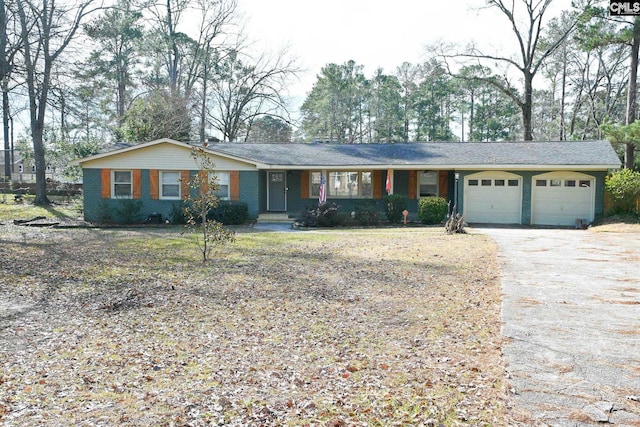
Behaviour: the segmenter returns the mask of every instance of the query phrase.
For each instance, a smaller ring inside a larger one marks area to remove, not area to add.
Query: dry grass
[[[195,243],[174,229],[114,230],[66,230],[36,229],[0,225],[0,283],[0,421],[8,425],[303,425],[344,426],[431,425],[506,425],[502,361],[500,357],[500,294],[494,243],[480,235],[445,235],[441,229],[402,229],[276,233],[239,232],[237,242],[223,249],[215,261],[202,265]]]

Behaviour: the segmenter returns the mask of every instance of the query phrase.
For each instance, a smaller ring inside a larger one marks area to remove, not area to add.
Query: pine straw
[[[273,233],[239,232],[236,243],[224,248],[216,260],[203,265],[193,242],[175,230],[51,230],[1,226],[0,315],[0,421],[7,424],[86,425],[266,425],[378,426],[399,425],[506,425],[503,370],[500,354],[500,291],[494,244],[483,235],[447,235],[439,228]]]

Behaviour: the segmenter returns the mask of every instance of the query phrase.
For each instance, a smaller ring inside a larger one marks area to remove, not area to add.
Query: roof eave
[[[192,145],[179,141],[167,138],[164,138],[130,146],[115,150],[97,154],[82,158],[72,160],[68,165],[75,166],[81,166],[82,164],[103,158],[136,150],[163,143],[167,143],[176,145],[191,149]]]
[[[389,169],[398,170],[530,170],[534,171],[541,170],[562,170],[601,171],[621,168],[621,164],[597,164],[593,165],[585,164],[565,164],[561,165],[543,164],[442,164],[438,165],[432,164],[403,164],[351,165],[347,164],[343,165],[323,165],[319,164],[309,165],[267,164],[263,164],[255,163],[259,169],[272,170],[343,170],[347,168],[354,170],[385,170]],[[238,159],[245,161],[245,159]]]

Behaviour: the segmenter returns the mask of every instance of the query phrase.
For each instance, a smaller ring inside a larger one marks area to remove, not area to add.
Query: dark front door
[[[268,204],[267,211],[286,211],[287,208],[286,203],[286,193],[287,189],[286,184],[286,173],[283,171],[268,171]]]

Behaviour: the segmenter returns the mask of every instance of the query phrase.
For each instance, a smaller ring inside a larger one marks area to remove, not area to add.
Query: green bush
[[[334,227],[340,225],[344,225],[348,219],[348,215],[339,211],[339,206],[334,203],[325,203],[319,206],[314,206],[308,207],[302,212],[301,217],[296,220],[296,222],[305,227]]]
[[[242,201],[232,201],[220,200],[216,207],[210,210],[207,217],[210,220],[219,222],[225,225],[240,225],[246,223],[249,218],[247,203]],[[169,219],[172,224],[187,224],[187,217],[185,208],[191,208],[190,202],[181,202],[173,204],[169,213]]]
[[[383,197],[383,199],[386,210],[386,215],[389,222],[394,224],[401,223],[403,219],[403,212],[407,207],[407,200],[406,196],[397,194],[391,194]]]
[[[245,223],[249,217],[247,203],[242,201],[223,201],[219,201],[217,206],[209,212],[209,219],[215,220],[225,225],[240,225]]]
[[[369,226],[374,226],[380,224],[380,215],[377,208],[377,203],[373,200],[364,200],[356,204],[355,209],[355,219],[360,225]]]
[[[441,197],[426,197],[419,200],[418,209],[418,216],[421,221],[426,224],[439,224],[446,218],[448,211],[448,205],[446,200]]]
[[[183,225],[187,223],[187,218],[185,214],[185,210],[186,202],[179,202],[173,204],[169,213],[168,218],[172,224],[179,224]]]
[[[637,208],[636,201],[640,194],[640,172],[629,169],[622,169],[612,174],[606,178],[605,185],[610,194],[613,201],[613,205],[610,214],[622,214],[637,213]]]
[[[98,210],[97,217],[98,223],[107,224],[113,222],[112,212],[110,207],[106,200],[102,199],[100,203],[100,206]]]
[[[142,211],[143,204],[142,200],[136,199],[123,199],[119,201],[119,206],[116,210],[116,215],[120,222],[124,224],[131,224],[138,223],[142,222],[141,209]]]

